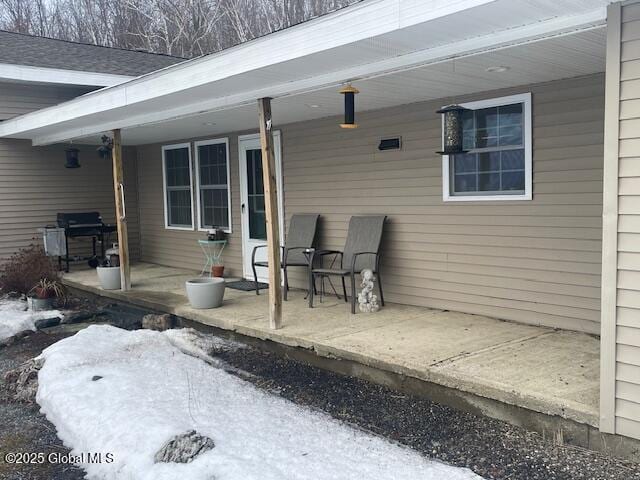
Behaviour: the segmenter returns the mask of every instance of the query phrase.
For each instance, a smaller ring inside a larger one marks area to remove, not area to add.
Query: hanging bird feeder
[[[65,164],[65,168],[80,168],[79,159],[79,150],[76,148],[69,148],[65,150],[66,159]]]
[[[460,154],[469,151],[464,149],[463,142],[463,114],[470,109],[455,104],[444,107],[436,112],[443,115],[443,150],[435,153],[443,155]]]
[[[344,94],[344,123],[340,124],[340,128],[351,129],[359,127],[355,122],[355,94],[358,94],[360,92],[356,88],[350,85],[348,85],[341,89],[339,93]]]

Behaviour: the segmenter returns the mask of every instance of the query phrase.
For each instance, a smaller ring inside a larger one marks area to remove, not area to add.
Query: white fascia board
[[[223,51],[191,60],[144,75],[123,84],[94,92],[54,107],[50,107],[3,122],[0,128],[0,137],[15,135],[113,108],[118,108],[207,84],[247,72],[381,35],[400,29],[497,1],[493,0],[435,0],[425,1],[405,0],[370,0],[268,35]]]
[[[136,77],[129,76],[94,72],[71,70],[0,63],[0,80],[22,83],[29,83],[82,86],[93,86],[106,87],[118,85],[131,80]]]
[[[301,80],[262,88],[223,97],[219,97],[208,100],[204,99],[189,104],[172,107],[168,105],[159,111],[137,115],[126,114],[114,121],[105,121],[77,128],[62,128],[54,133],[33,136],[33,145],[44,145],[88,136],[118,128],[129,128],[180,119],[204,112],[222,111],[255,103],[256,99],[267,96],[274,98],[301,94],[340,85],[348,80],[359,80],[373,78],[444,62],[457,58],[467,57],[579,32],[604,27],[604,11],[599,10],[565,18],[556,18],[543,22],[507,30],[499,34],[493,34],[469,39],[447,45],[383,60]],[[2,136],[2,124],[0,124],[0,136]]]

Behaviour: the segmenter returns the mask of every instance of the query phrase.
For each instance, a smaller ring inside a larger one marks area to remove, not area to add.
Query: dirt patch
[[[48,334],[41,331],[30,335],[0,350],[0,478],[20,480],[78,480],[84,478],[84,471],[74,465],[49,463],[46,459],[50,454],[64,454],[70,452],[57,437],[55,428],[39,411],[38,405],[14,401],[8,394],[4,379],[5,373],[16,368],[21,364],[38,355],[44,348],[69,335],[65,334]],[[26,464],[14,464],[5,462],[6,453],[44,453],[45,460],[34,459],[34,463]]]

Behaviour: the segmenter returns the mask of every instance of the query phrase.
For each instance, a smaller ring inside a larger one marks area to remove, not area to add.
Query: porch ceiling
[[[357,99],[357,109],[362,111],[507,87],[548,81],[605,71],[605,10],[608,0],[429,0],[369,0],[335,13],[219,53],[207,56],[153,73],[119,85],[88,94],[66,103],[0,123],[0,137],[28,138],[38,145],[73,140],[80,143],[96,143],[103,131],[122,128],[124,144],[135,145],[257,128],[255,99],[265,96],[273,97],[274,120],[283,124],[335,115],[342,111],[342,98],[336,92],[338,85],[352,80],[362,92]],[[501,73],[486,72],[491,66],[507,66],[508,70]]]

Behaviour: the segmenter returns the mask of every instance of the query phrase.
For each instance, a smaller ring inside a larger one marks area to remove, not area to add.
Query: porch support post
[[[279,227],[277,195],[276,168],[272,127],[271,98],[260,98],[258,102],[258,110],[262,156],[263,178],[266,216],[267,243],[269,271],[269,311],[270,327],[275,330],[281,327],[282,315],[281,269]]]
[[[124,292],[131,289],[127,223],[125,206],[123,168],[122,157],[121,132],[120,129],[113,129],[113,145],[112,152],[113,174],[115,202],[120,265],[121,283],[121,288]]]

